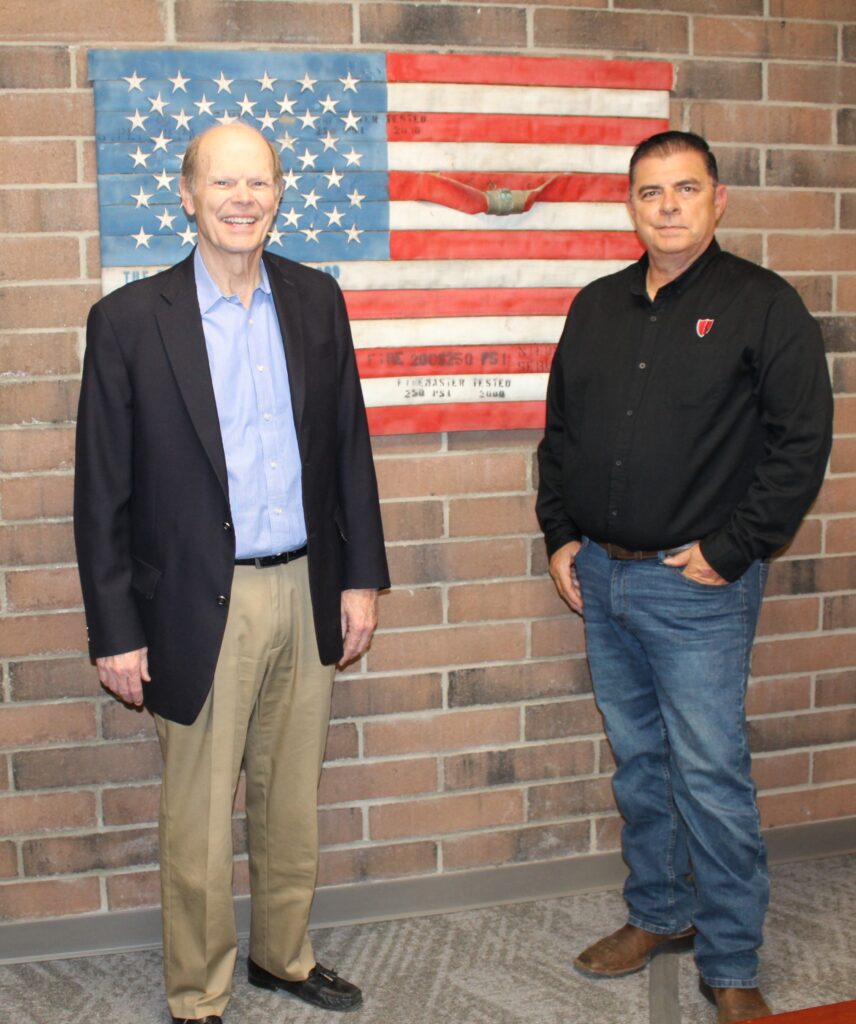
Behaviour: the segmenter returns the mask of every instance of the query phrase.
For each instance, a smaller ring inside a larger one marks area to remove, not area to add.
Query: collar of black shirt
[[[698,276],[703,270],[721,251],[715,237],[703,254],[679,276],[659,289],[654,302],[659,303],[680,292]],[[641,298],[649,305],[653,304],[647,293],[646,277],[648,268],[648,256],[647,251],[637,262],[631,281],[631,293]]]

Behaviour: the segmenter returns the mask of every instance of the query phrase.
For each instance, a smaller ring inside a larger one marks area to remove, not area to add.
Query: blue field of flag
[[[239,120],[258,128],[277,148],[286,177],[282,203],[266,247],[273,253],[312,262],[389,258],[385,57],[380,54],[147,50],[143,51],[93,50],[88,57],[96,104],[96,139],[102,266],[107,267],[170,265],[187,255],[195,240],[195,224],[187,219],[178,200],[178,181],[182,155],[190,138],[210,127]]]

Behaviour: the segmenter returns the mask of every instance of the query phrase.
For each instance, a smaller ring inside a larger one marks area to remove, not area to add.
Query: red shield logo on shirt
[[[702,338],[708,334],[712,328],[714,323],[714,319],[698,319],[696,326],[696,331],[699,338]]]

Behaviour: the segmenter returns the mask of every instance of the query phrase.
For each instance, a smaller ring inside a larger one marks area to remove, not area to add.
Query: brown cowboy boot
[[[771,1016],[772,1012],[758,988],[714,988],[703,982],[699,985],[704,996],[717,1007],[717,1024],[738,1024],[738,1022],[751,1021],[760,1018]]]
[[[693,927],[681,932],[666,934],[660,934],[649,932],[630,924],[625,924],[621,928],[585,949],[574,961],[574,966],[584,974],[599,977],[619,977],[636,972],[644,968],[657,948],[667,942],[690,937],[696,933]]]

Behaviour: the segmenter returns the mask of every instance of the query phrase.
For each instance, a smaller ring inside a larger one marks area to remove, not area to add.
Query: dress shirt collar
[[[713,239],[707,249],[680,275],[660,288],[657,293],[657,299],[664,298],[673,293],[679,293],[698,276],[711,260],[717,256],[721,251],[717,241]],[[632,294],[642,297],[650,303],[650,299],[647,292],[648,253],[646,252],[637,263],[631,281],[630,289]]]
[[[198,245],[194,253],[194,269],[197,293],[201,314],[206,315],[222,297],[231,303],[240,301],[236,295],[225,296],[216,284],[204,262]],[[272,294],[267,271],[263,259],[259,264],[260,283],[257,287],[268,295]]]

